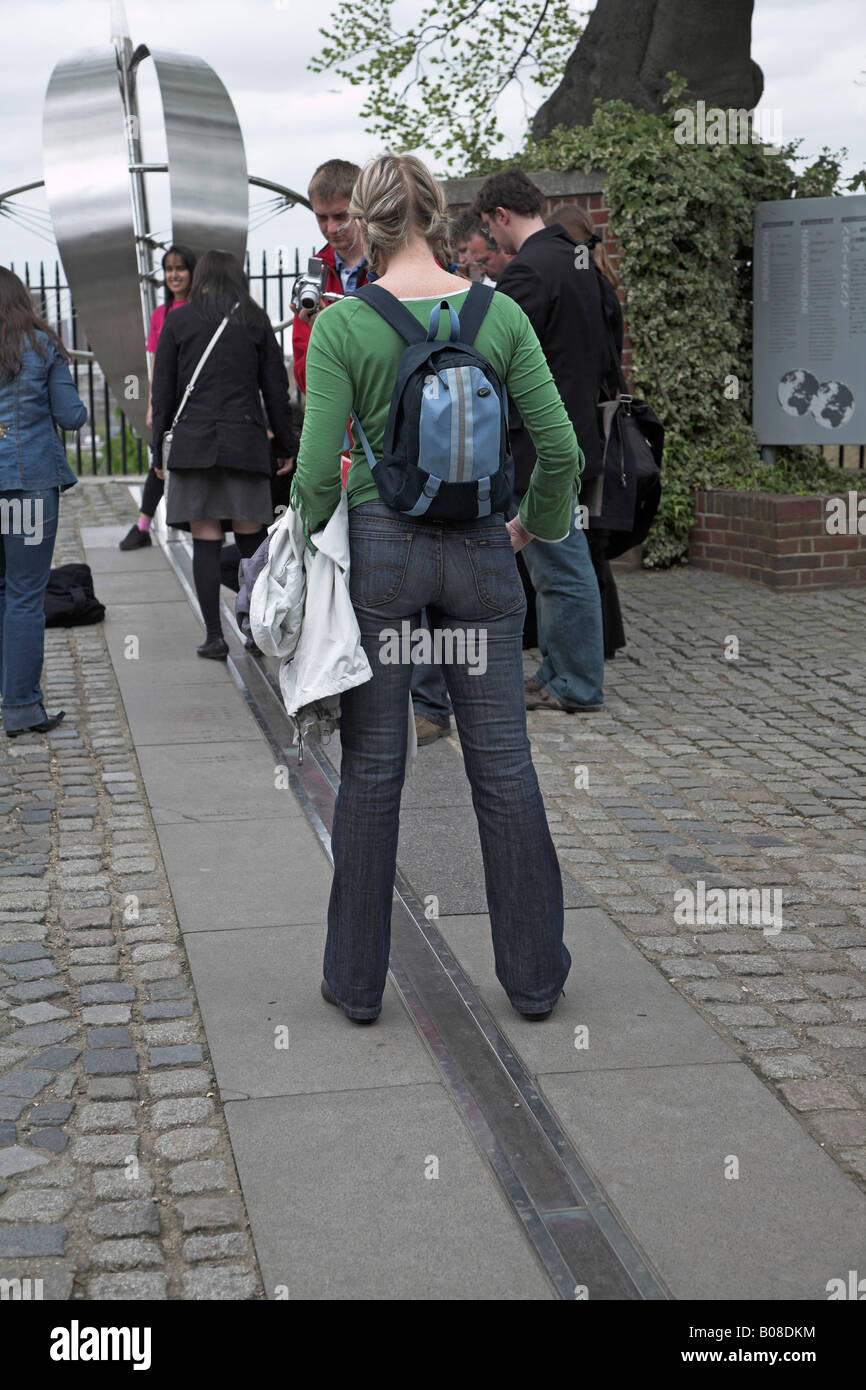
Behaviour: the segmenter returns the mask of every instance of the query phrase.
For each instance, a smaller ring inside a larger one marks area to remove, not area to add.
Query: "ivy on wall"
[[[626,317],[634,349],[632,375],[635,392],[653,405],[666,428],[662,505],[644,552],[646,565],[662,567],[686,558],[696,487],[743,487],[775,492],[834,491],[839,473],[824,466],[818,453],[803,448],[778,450],[776,467],[763,464],[751,424],[751,377],[752,253],[754,206],[760,201],[839,194],[841,154],[826,151],[799,174],[794,169],[798,141],[773,154],[759,143],[682,143],[685,82],[671,73],[666,112],[655,116],[619,100],[598,104],[590,127],[560,128],[513,159],[490,161],[478,173],[515,164],[527,170],[605,170],[605,199],[622,255],[618,267],[626,294]],[[863,172],[847,183],[844,192],[866,184]]]

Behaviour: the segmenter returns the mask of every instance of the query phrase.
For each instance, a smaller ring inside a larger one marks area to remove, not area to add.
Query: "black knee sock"
[[[222,634],[219,611],[221,569],[220,564],[221,540],[206,540],[193,538],[193,576],[196,592],[205,624],[208,640],[219,638]]]
[[[234,538],[242,559],[251,558],[264,540],[268,530],[263,526],[257,533],[234,533]]]
[[[140,511],[146,516],[152,519],[164,491],[164,482],[159,479],[151,467],[147,475],[144,485]]]

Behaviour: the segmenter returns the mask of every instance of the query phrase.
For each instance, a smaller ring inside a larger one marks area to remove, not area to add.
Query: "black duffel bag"
[[[50,570],[44,601],[46,627],[92,624],[103,620],[106,608],[95,597],[92,574],[89,566],[82,563],[70,563]]]

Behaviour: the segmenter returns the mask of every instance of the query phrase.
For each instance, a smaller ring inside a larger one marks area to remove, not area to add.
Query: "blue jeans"
[[[423,662],[412,666],[411,682],[410,686],[414,713],[426,718],[431,722],[449,729],[451,720],[451,707],[444,677],[439,664]],[[429,631],[430,625],[425,608],[421,615],[420,625]]]
[[[546,1012],[558,999],[572,962],[563,942],[563,904],[561,876],[527,739],[522,664],[523,590],[502,515],[465,523],[437,523],[403,516],[375,500],[349,512],[352,599],[373,679],[341,696],[342,770],[332,832],[334,867],[324,962],[325,980],[349,1017],[374,1017],[379,1013],[387,974],[401,795],[405,772],[408,703],[413,665],[388,655],[386,645],[407,619],[406,632],[419,626],[421,609],[427,606],[432,628],[445,629],[475,657],[484,645],[485,664],[443,657],[442,667],[455,714],[479,828],[497,977],[514,1007],[523,1012]]]
[[[534,679],[548,688],[565,707],[600,706],[603,702],[604,660],[603,623],[600,592],[585,533],[573,523],[568,537],[560,543],[531,542],[521,552],[535,590],[538,639],[543,661]]]
[[[16,489],[0,491],[0,657],[0,687],[3,727],[13,731],[25,729],[45,718],[40,682],[44,658],[44,596],[49,574],[58,524],[59,487],[36,490]]]

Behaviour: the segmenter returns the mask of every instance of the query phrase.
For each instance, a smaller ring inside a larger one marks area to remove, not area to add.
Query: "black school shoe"
[[[129,531],[119,544],[120,551],[130,551],[144,547],[151,546],[152,542],[150,531],[143,531],[139,529],[137,523],[131,527]]]
[[[220,638],[208,639],[196,649],[197,653],[200,657],[218,660],[226,660],[229,652],[229,648],[224,638]]]
[[[330,1004],[340,1008],[339,1002],[332,992],[323,978],[320,989],[323,999]],[[366,1018],[355,1018],[348,1015],[344,1015],[353,1023],[361,1025],[368,1025],[377,1022],[378,1015]]]
[[[6,731],[9,738],[14,738],[29,732],[47,733],[56,727],[62,721],[65,716],[65,711],[61,710],[56,714],[52,716],[47,716],[43,721],[23,729]]]

